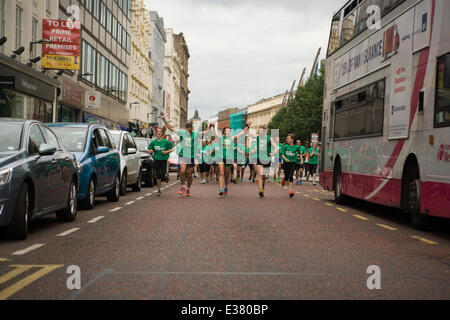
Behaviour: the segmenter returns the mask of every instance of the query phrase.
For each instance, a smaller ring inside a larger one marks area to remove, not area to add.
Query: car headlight
[[[10,168],[3,170],[0,171],[0,185],[3,185],[9,183],[11,181],[12,173],[12,169]]]

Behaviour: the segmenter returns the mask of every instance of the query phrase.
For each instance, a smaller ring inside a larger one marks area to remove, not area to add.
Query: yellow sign
[[[42,59],[42,68],[51,69],[77,70],[81,69],[80,68],[80,56],[69,56],[49,55],[45,55]]]

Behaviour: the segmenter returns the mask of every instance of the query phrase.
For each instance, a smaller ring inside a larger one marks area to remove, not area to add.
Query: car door
[[[92,145],[94,146],[94,150],[90,151],[94,153],[95,162],[93,161],[94,170],[95,170],[97,178],[97,192],[101,193],[107,190],[109,186],[108,176],[107,171],[107,159],[108,153],[98,153],[98,147],[103,146],[103,141],[100,132],[100,128],[94,128],[92,135]]]
[[[69,193],[71,178],[72,166],[69,154],[62,150],[57,138],[52,131],[44,126],[40,125],[40,128],[43,134],[46,144],[50,145],[56,148],[56,152],[52,157],[52,168],[50,172],[50,175],[52,178],[53,187],[52,188],[54,192],[52,198],[54,203],[53,204],[59,208],[66,206],[67,197]]]
[[[126,133],[123,137],[123,144],[125,144],[125,157],[128,171],[127,178],[128,183],[134,183],[137,179],[137,169],[135,164],[134,163],[134,158],[135,154],[128,154],[128,149],[133,148],[135,147],[131,136],[130,134]]]
[[[114,184],[114,180],[118,171],[117,161],[114,156],[115,150],[113,147],[112,142],[106,130],[104,129],[98,129],[100,134],[102,138],[102,146],[105,147],[109,148],[109,152],[105,154],[105,159],[106,175],[105,179],[107,182],[107,186],[108,188],[112,186]]]
[[[136,153],[132,155],[132,162],[133,168],[135,172],[136,176],[136,181],[137,179],[139,174],[140,168],[140,155],[138,147],[136,142],[132,136],[130,135],[128,135],[132,146],[136,151]]]
[[[53,156],[39,156],[39,149],[40,145],[46,143],[38,124],[33,124],[29,129],[27,150],[30,166],[30,170],[34,185],[35,199],[34,197],[35,211],[38,214],[51,209],[53,201],[53,195],[56,176],[54,168]]]

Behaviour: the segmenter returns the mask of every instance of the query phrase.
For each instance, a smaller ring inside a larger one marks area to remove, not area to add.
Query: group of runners
[[[179,191],[179,195],[191,196],[191,188],[193,181],[194,167],[199,166],[202,184],[208,183],[214,173],[219,187],[219,197],[228,195],[230,182],[242,182],[246,166],[250,168],[250,179],[258,183],[258,194],[262,199],[264,195],[266,182],[269,178],[269,172],[274,162],[278,162],[278,169],[275,173],[274,182],[280,182],[284,187],[285,181],[289,183],[289,196],[293,197],[294,174],[296,173],[297,183],[301,184],[303,168],[308,169],[308,175],[313,174],[313,185],[315,181],[318,161],[318,148],[315,142],[308,150],[302,146],[300,140],[296,140],[292,133],[287,136],[285,143],[280,143],[279,139],[271,137],[264,126],[259,126],[257,132],[252,134],[249,130],[252,123],[247,121],[245,128],[236,134],[232,134],[231,127],[226,127],[219,132],[212,123],[205,131],[194,133],[192,123],[187,123],[184,130],[176,130],[163,115],[162,119],[167,129],[177,133],[179,143],[176,147],[168,140],[164,138],[165,130],[157,128],[155,132],[156,138],[149,144],[147,152],[152,153],[155,160],[156,176],[159,197],[161,193],[161,182],[165,176],[169,154],[175,150],[179,155],[180,179],[181,187]],[[281,170],[284,170],[284,176],[281,181]]]

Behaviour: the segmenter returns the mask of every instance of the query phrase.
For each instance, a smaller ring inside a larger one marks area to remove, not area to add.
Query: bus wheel
[[[421,184],[420,179],[413,179],[408,182],[408,190],[407,197],[408,209],[413,227],[419,230],[424,230],[428,229],[429,225],[429,217],[425,215],[420,213],[420,196]]]
[[[333,181],[334,183],[333,187],[334,191],[335,200],[337,204],[344,204],[348,202],[348,197],[342,194],[342,174],[340,162],[338,162],[335,167],[334,177]]]

